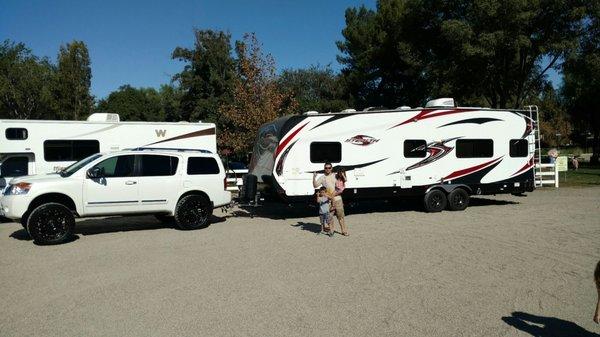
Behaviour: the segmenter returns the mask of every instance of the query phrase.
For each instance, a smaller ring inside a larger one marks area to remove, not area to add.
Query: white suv
[[[54,244],[66,241],[73,235],[75,223],[74,217],[135,214],[154,214],[161,220],[167,221],[174,220],[180,229],[194,229],[207,226],[213,209],[231,203],[231,194],[226,189],[225,171],[218,155],[201,150],[153,149],[142,148],[132,150],[103,154],[95,154],[69,166],[58,173],[22,177],[13,179],[6,187],[0,200],[0,215],[20,221],[37,244]]]

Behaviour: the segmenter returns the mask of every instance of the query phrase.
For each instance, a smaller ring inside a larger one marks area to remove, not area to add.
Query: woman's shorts
[[[341,218],[345,216],[343,200],[341,198],[337,200],[334,199],[333,201],[333,205],[335,209],[336,217]]]

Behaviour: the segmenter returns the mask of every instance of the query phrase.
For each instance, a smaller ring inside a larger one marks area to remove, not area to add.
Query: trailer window
[[[188,159],[187,170],[187,174],[190,175],[218,174],[221,173],[217,162],[214,158],[208,157],[191,157]]]
[[[178,163],[178,158],[176,157],[157,155],[141,155],[141,172],[140,176],[171,176],[175,174],[177,169]]]
[[[310,144],[310,159],[312,163],[327,163],[325,162],[337,163],[341,162],[342,155],[341,152],[341,143],[337,142],[314,142]]]
[[[24,140],[28,138],[28,133],[27,129],[23,128],[6,128],[5,133],[6,139],[11,140]]]
[[[456,142],[456,154],[457,158],[488,158],[493,156],[493,140],[489,139],[458,139]]]
[[[0,170],[0,177],[15,177],[28,175],[28,161],[29,163],[28,157],[24,156],[17,157],[10,157],[6,159],[1,163]]]
[[[404,140],[404,158],[422,158],[426,157],[427,153],[427,145],[425,140]]]
[[[49,162],[64,161],[77,161],[99,152],[99,142],[96,140],[48,140],[44,142],[44,159]]]
[[[528,155],[528,143],[527,139],[511,139],[509,143],[509,153],[510,157],[527,157]]]

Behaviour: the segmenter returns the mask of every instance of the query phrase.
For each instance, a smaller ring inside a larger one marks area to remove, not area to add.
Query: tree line
[[[337,111],[347,108],[421,106],[427,98],[454,97],[461,105],[500,108],[519,108],[526,104],[537,104],[542,112],[541,132],[546,146],[581,142],[591,135],[595,161],[600,153],[600,117],[598,113],[600,85],[600,1],[570,0],[459,0],[450,2],[438,0],[379,0],[375,9],[353,7],[346,9],[342,40],[337,42],[341,70],[336,72],[328,66],[312,66],[305,69],[285,69],[277,74],[273,57],[264,51],[254,34],[246,34],[240,41],[232,41],[230,33],[213,30],[194,30],[193,47],[175,47],[171,58],[183,62],[183,69],[172,77],[172,81],[157,88],[136,88],[125,84],[104,98],[95,100],[90,94],[91,64],[87,48],[83,41],[74,41],[60,47],[56,62],[37,57],[23,44],[6,40],[0,47],[0,118],[25,118],[82,119],[94,111],[118,113],[123,120],[164,121],[209,121],[217,124],[221,144],[241,154],[249,150],[258,126],[283,115],[315,110],[322,112]],[[550,70],[558,71],[564,80],[556,90],[547,78]]]

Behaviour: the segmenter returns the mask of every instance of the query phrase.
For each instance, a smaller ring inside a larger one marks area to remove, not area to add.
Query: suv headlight
[[[23,195],[28,193],[31,187],[31,183],[18,183],[16,184],[12,184],[7,187],[4,192],[4,195]]]

